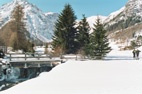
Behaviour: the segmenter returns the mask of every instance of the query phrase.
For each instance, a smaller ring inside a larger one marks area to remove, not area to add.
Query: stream
[[[4,63],[5,64],[1,63],[0,64],[0,91],[5,90],[19,83],[30,79],[36,77],[42,72],[47,72],[51,70],[53,68],[49,66],[31,67],[21,68],[9,66],[11,65],[7,63],[8,64]]]

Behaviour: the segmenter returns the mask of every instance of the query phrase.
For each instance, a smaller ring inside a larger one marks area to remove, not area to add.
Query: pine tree
[[[110,49],[108,41],[106,34],[107,31],[105,30],[102,23],[101,24],[99,17],[96,22],[96,24],[94,24],[94,28],[93,31],[94,31],[91,35],[90,39],[90,43],[88,47],[90,49],[89,52],[91,57],[95,59],[102,59],[105,55],[111,51],[111,47]]]
[[[67,54],[71,53],[75,53],[77,49],[78,44],[77,41],[77,34],[76,36],[77,32],[75,26],[76,22],[75,24],[76,17],[72,8],[70,4],[66,4],[63,10],[59,16],[57,21],[55,25],[55,27],[53,39],[53,46],[56,50],[56,48],[61,48],[61,52],[66,54],[67,52]]]
[[[28,44],[32,42],[29,42],[29,37],[30,39],[29,34],[29,33],[25,27],[25,23],[23,21],[24,15],[23,8],[19,5],[17,5],[13,12],[12,16],[14,25],[13,28],[13,34],[14,32],[13,41],[12,48],[13,46],[14,50],[19,50],[20,49],[24,51],[28,51],[30,49],[29,45],[31,44]]]
[[[78,38],[79,42],[79,46],[80,50],[83,50],[85,55],[89,54],[87,52],[88,49],[87,46],[89,43],[89,34],[90,28],[89,24],[86,19],[85,15],[83,15],[83,18],[79,23],[78,29],[79,33],[79,40]]]

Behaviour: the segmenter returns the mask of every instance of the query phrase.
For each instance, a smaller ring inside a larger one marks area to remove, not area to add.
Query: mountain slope
[[[58,16],[58,14],[53,14],[55,13],[49,14],[44,15],[46,14],[44,13],[34,5],[30,3],[26,0],[13,0],[13,1],[4,5],[0,8],[0,27],[4,26],[5,24],[11,20],[11,16],[12,12],[14,9],[18,4],[22,6],[23,8],[24,13],[25,13],[24,17],[24,21],[26,25],[27,30],[28,30],[33,38],[37,38],[45,42],[48,42],[46,41],[51,40],[53,33],[53,27],[56,20]],[[50,17],[48,16],[52,16],[52,18]]]
[[[98,15],[100,16],[92,16],[87,18],[88,24],[89,22],[90,27],[94,27],[93,24],[95,24],[95,23],[98,17],[100,19],[102,23],[106,20],[107,17],[106,16],[102,16]]]
[[[105,28],[107,29],[108,33],[109,36],[108,36],[111,41],[115,42],[120,45],[121,49],[133,49],[134,47],[133,43],[134,43],[136,47],[141,46],[142,46],[142,1],[140,0],[129,0],[124,7],[123,7],[119,10],[110,14],[106,19],[104,22]]]
[[[101,21],[103,23],[107,17],[106,16],[102,16],[98,15],[100,16],[92,16],[87,18],[87,22],[88,22],[90,27],[91,27],[90,33],[93,32],[94,25],[96,22],[96,21],[98,17]]]
[[[117,30],[124,29],[134,25],[138,23],[141,23],[142,19],[142,1],[140,0],[129,0],[125,6],[119,10],[115,12],[110,14],[104,23],[105,23],[105,27],[109,30],[111,31],[114,30],[114,31]]]

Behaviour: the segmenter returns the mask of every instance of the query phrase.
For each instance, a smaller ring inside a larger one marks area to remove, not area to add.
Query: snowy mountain
[[[125,6],[120,9],[119,10],[112,13],[108,16],[104,22],[105,27],[107,30],[109,34],[109,39],[111,39],[111,41],[114,41],[118,43],[119,44],[121,44],[122,49],[127,49],[127,47],[132,46],[132,44],[130,43],[134,42],[138,45],[142,46],[141,44],[142,38],[141,40],[142,34],[142,22],[141,24],[142,20],[142,1],[140,0],[128,0],[128,1]],[[124,46],[125,44],[125,48]]]
[[[100,18],[101,22],[103,23],[107,17],[105,16],[104,16],[98,15],[100,16],[92,16],[87,18],[87,22],[88,22],[90,27],[91,27],[90,33],[93,32],[94,25],[96,22],[97,18]]]
[[[106,28],[109,28],[109,30],[115,30],[124,29],[134,25],[138,23],[141,23],[142,19],[142,1],[140,0],[129,0],[124,7],[123,7],[119,10],[110,14],[106,19],[104,23],[105,23]]]
[[[34,5],[30,3],[26,0],[14,0],[9,3],[5,4],[2,7],[1,5],[0,12],[0,27],[4,26],[5,24],[11,20],[11,14],[14,9],[18,4],[22,6],[23,8],[24,14],[25,12],[24,17],[24,21],[26,25],[27,30],[30,32],[31,36],[34,36],[32,37],[37,38],[45,42],[49,41],[50,40],[51,40],[53,33],[53,27],[56,20],[58,16],[58,14],[56,13],[44,13],[38,8]]]
[[[26,27],[27,29],[34,38],[37,38],[45,42],[46,40],[46,42],[50,40],[51,40],[53,34],[54,26],[55,23],[57,19],[59,14],[50,12],[48,13],[44,13],[38,8],[34,5],[30,3],[26,0],[14,0],[0,7],[0,27],[2,27],[11,20],[11,14],[14,9],[16,6],[18,4],[22,6],[25,14],[24,19],[25,24],[26,22]],[[132,26],[136,25],[142,21],[142,1],[140,0],[129,0],[126,5],[119,10],[110,14],[108,17],[100,16],[99,16],[102,21],[102,23],[104,23],[107,30],[110,31],[117,31],[123,29],[128,28]],[[88,22],[92,29],[93,27],[93,25],[96,21],[97,16],[90,16],[92,17],[88,17],[87,20]],[[139,31],[141,31],[140,29]]]
[[[124,7],[122,7],[122,8],[112,13],[106,18],[105,23],[110,22],[112,19],[113,21],[113,17],[114,18],[119,14],[126,8]],[[113,24],[112,22],[111,24]]]
[[[103,23],[106,19],[108,17],[104,16],[98,15],[100,16],[92,16],[87,18],[87,22],[89,23],[90,27],[94,27],[93,24],[95,24],[95,23],[98,17],[99,19],[100,17],[101,22]]]

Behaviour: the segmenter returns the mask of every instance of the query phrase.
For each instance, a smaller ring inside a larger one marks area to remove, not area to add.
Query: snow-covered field
[[[135,61],[132,57],[132,51],[120,51],[113,46],[115,49],[111,51],[108,55],[105,60],[90,60],[82,61],[68,60],[67,62],[57,66],[52,70],[49,72],[45,72],[40,74],[40,76],[30,80],[26,81],[15,86],[5,91],[1,91],[0,94],[142,94],[142,58],[140,53],[140,59]],[[142,51],[141,47],[139,49]]]

